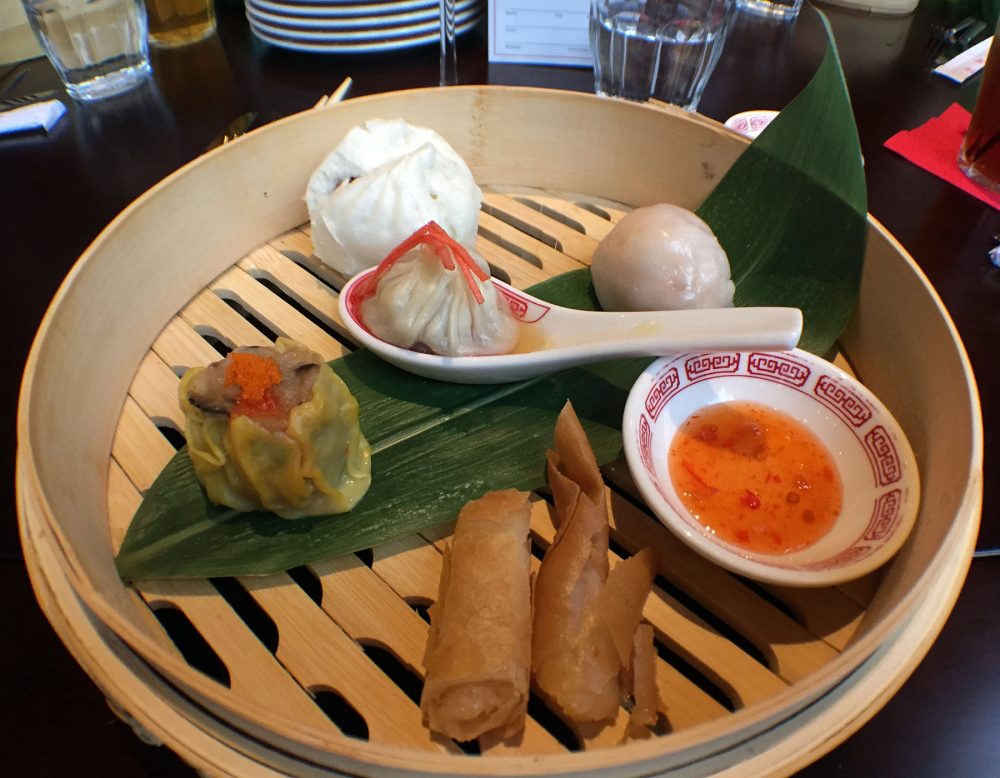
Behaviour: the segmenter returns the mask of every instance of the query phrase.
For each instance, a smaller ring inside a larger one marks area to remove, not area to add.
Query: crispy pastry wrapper
[[[572,406],[568,402],[557,420],[555,434],[556,450],[548,452],[548,475],[555,502],[557,533],[541,564],[535,586],[532,649],[532,673],[540,692],[567,718],[576,722],[602,721],[615,717],[621,700],[620,674],[631,658],[633,636],[654,575],[652,553],[643,552],[620,564],[609,574],[608,551],[609,528],[604,485],[594,454]]]
[[[640,622],[642,611],[651,588],[655,572],[655,560],[652,548],[645,548],[633,556],[620,562],[611,570],[601,594],[599,604],[600,612],[613,640],[621,667],[629,667],[633,652],[633,639]]]
[[[630,724],[636,727],[650,727],[656,725],[661,704],[656,678],[655,661],[654,635],[652,627],[647,624],[641,624],[635,631],[632,643],[633,651],[629,668],[625,675],[625,692],[632,698],[633,704],[630,713]]]
[[[571,403],[567,402],[560,414],[554,432],[555,452],[549,452],[549,462],[555,457],[560,473],[575,484],[595,505],[604,505],[605,497],[605,486],[597,461],[588,439]]]
[[[445,550],[437,602],[430,609],[431,627],[425,654],[426,677],[420,704],[427,727],[459,741],[468,741],[497,728],[505,738],[523,729],[529,693],[531,633],[531,591],[529,535],[530,511],[527,493],[509,490],[487,493],[483,498],[467,504],[460,513],[452,542]]]

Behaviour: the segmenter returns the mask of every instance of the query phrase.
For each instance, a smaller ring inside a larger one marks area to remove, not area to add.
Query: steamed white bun
[[[434,130],[410,125],[403,121],[374,119],[350,130],[338,146],[331,152],[310,178],[304,198],[310,215],[315,255],[342,274],[350,276],[379,263],[390,250],[428,221],[434,220],[458,241],[469,246],[475,243],[482,194],[464,160]]]
[[[634,210],[620,221],[599,244],[592,258],[593,283],[601,306],[608,311],[665,310],[732,307],[735,287],[731,279],[728,258],[709,226],[692,211],[669,204],[659,204]]]

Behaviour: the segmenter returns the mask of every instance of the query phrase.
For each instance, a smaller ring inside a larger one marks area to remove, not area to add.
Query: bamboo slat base
[[[630,206],[666,202],[697,208],[748,142],[696,113],[551,90],[473,86],[374,95],[277,121],[193,162],[136,200],[87,249],[54,299],[29,354],[18,411],[18,503],[26,555],[42,606],[74,655],[112,699],[199,768],[213,774],[376,775],[676,775],[788,773],[832,747],[879,709],[924,654],[947,616],[968,567],[981,507],[983,434],[974,377],[956,330],[934,290],[904,249],[871,216],[858,306],[841,338],[843,357],[899,419],[919,460],[922,502],[916,528],[901,552],[876,575],[826,591],[789,591],[742,582],[687,551],[643,510],[621,461],[606,467],[615,559],[652,543],[665,557],[644,617],[655,629],[664,710],[649,737],[622,743],[622,724],[573,730],[534,700],[523,736],[510,742],[453,743],[427,735],[418,712],[427,606],[435,595],[444,529],[262,579],[147,582],[136,590],[123,586],[112,560],[142,494],[182,440],[175,392],[184,368],[213,361],[230,348],[290,335],[332,360],[352,348],[335,313],[339,279],[314,259],[301,198],[310,174],[346,130],[374,116],[399,117],[440,132],[467,162],[485,192],[478,247],[495,268],[522,287],[587,263],[596,244]],[[553,536],[546,503],[536,495],[531,522],[536,556]],[[66,403],[66,377],[72,375],[74,402]]]
[[[426,608],[436,596],[445,529],[274,576],[220,580],[143,582],[137,594],[163,626],[162,642],[185,657],[193,674],[209,674],[234,710],[248,704],[308,725],[332,740],[359,739],[434,752],[528,755],[611,748],[625,741],[625,710],[608,726],[570,727],[534,699],[523,735],[506,742],[489,736],[462,746],[430,734],[422,725],[418,704],[427,631]],[[659,654],[657,676],[664,707],[650,737],[663,737],[724,718],[755,703],[762,703],[833,661],[850,642],[877,587],[877,574],[843,589],[791,590],[756,585],[725,572],[690,551],[643,509],[622,461],[605,468],[612,519],[612,563],[645,546],[655,546],[663,563],[643,617],[654,627]],[[306,224],[261,245],[211,282],[171,319],[140,364],[118,425],[109,466],[109,536],[116,551],[142,495],[181,442],[183,422],[177,403],[177,384],[184,369],[219,359],[234,346],[269,343],[277,335],[291,336],[331,361],[353,349],[337,311],[337,291],[343,280],[314,257]],[[598,242],[628,209],[608,201],[528,188],[495,188],[485,191],[478,248],[499,273],[520,288],[587,264]],[[539,558],[554,532],[546,501],[533,497],[532,536]]]

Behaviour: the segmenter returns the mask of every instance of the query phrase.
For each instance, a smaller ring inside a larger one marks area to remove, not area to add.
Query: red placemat
[[[961,143],[970,121],[970,113],[960,105],[954,103],[941,115],[912,130],[903,130],[889,138],[884,145],[920,167],[942,179],[951,183],[1000,211],[1000,194],[994,193],[970,180],[958,167],[957,160]]]

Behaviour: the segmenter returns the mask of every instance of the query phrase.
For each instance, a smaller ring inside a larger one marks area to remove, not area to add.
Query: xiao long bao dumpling
[[[504,296],[493,283],[487,263],[451,237],[434,221],[417,230],[386,256],[377,270],[358,284],[359,313],[362,323],[376,337],[399,347],[446,356],[477,356],[509,353],[517,343],[520,328]]]
[[[732,307],[735,287],[731,279],[728,258],[709,226],[693,212],[671,204],[659,204],[634,210],[620,221],[599,244],[592,259],[593,284],[601,306],[610,311],[666,310]]]
[[[421,226],[434,219],[460,242],[474,245],[482,194],[465,162],[443,138],[431,129],[412,126],[401,120],[372,119],[352,129],[310,177],[305,198],[311,221],[314,254],[344,276],[351,276],[378,263],[396,245]]]
[[[370,446],[360,430],[358,403],[347,387],[319,355],[289,339],[279,338],[274,347],[240,347],[224,359],[207,366],[188,369],[180,382],[179,397],[184,416],[188,450],[196,474],[212,501],[241,511],[265,509],[287,519],[347,512],[363,497],[371,482]]]

